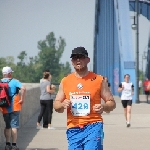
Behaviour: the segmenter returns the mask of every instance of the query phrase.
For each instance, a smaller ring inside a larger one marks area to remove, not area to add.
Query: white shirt
[[[143,81],[139,80],[139,87],[142,87],[142,82]]]
[[[121,100],[132,100],[132,85],[134,85],[130,82],[131,83],[123,82],[122,83],[122,87],[124,87],[124,89],[122,91]]]

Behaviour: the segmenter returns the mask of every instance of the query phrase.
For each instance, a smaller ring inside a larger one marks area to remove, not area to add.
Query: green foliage
[[[39,53],[38,54],[40,64],[42,64],[40,69],[43,70],[46,68],[50,70],[50,71],[53,76],[53,80],[54,82],[58,82],[60,78],[60,74],[65,74],[65,67],[60,62],[60,60],[64,51],[64,49],[66,45],[65,40],[61,37],[59,37],[58,42],[55,41],[57,41],[53,32],[52,32],[48,35],[47,35],[45,40],[41,41],[38,42]],[[68,67],[68,73],[71,72]]]
[[[143,71],[139,70],[139,80],[144,81],[145,77],[145,75]]]
[[[52,32],[47,35],[45,40],[42,40],[38,42],[38,47],[39,51],[37,56],[33,57],[28,57],[26,52],[27,51],[22,51],[18,56],[19,61],[18,61],[16,65],[14,62],[14,58],[11,56],[9,56],[5,58],[0,58],[0,68],[1,70],[3,66],[8,66],[12,67],[14,71],[13,76],[18,79],[22,82],[31,83],[35,83],[39,82],[40,78],[42,78],[42,74],[45,69],[49,69],[52,75],[52,82],[58,83],[65,75],[70,73],[71,71],[71,67],[69,63],[70,62],[67,62],[64,64],[61,63],[60,60],[64,51],[66,44],[65,40],[61,37],[57,40],[53,32]],[[30,59],[28,61],[27,57],[28,58]],[[2,74],[0,77],[2,78]]]

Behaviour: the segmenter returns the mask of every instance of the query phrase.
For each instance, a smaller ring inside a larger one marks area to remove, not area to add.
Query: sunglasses
[[[86,56],[82,55],[73,55],[72,58],[74,60],[81,59],[83,59],[88,58]]]

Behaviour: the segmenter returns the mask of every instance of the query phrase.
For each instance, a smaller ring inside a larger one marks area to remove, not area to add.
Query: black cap
[[[86,51],[84,47],[77,47],[76,49],[75,47],[73,51],[72,49],[72,53],[70,57],[71,58],[74,56],[72,55],[80,54],[86,56],[84,57],[88,57],[88,54],[87,49]]]

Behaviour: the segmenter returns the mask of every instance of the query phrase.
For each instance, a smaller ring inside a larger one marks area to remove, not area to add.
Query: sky
[[[17,57],[21,51],[26,51],[28,57],[35,56],[38,54],[37,42],[45,39],[50,32],[54,32],[56,38],[58,39],[60,36],[65,39],[66,45],[61,62],[65,63],[66,61],[70,62],[70,58],[71,50],[76,47],[81,46],[85,47],[88,51],[89,55],[91,59],[90,66],[91,67],[93,63],[94,32],[95,18],[95,0],[10,0],[0,0],[0,57],[14,56],[16,62],[18,61]]]

